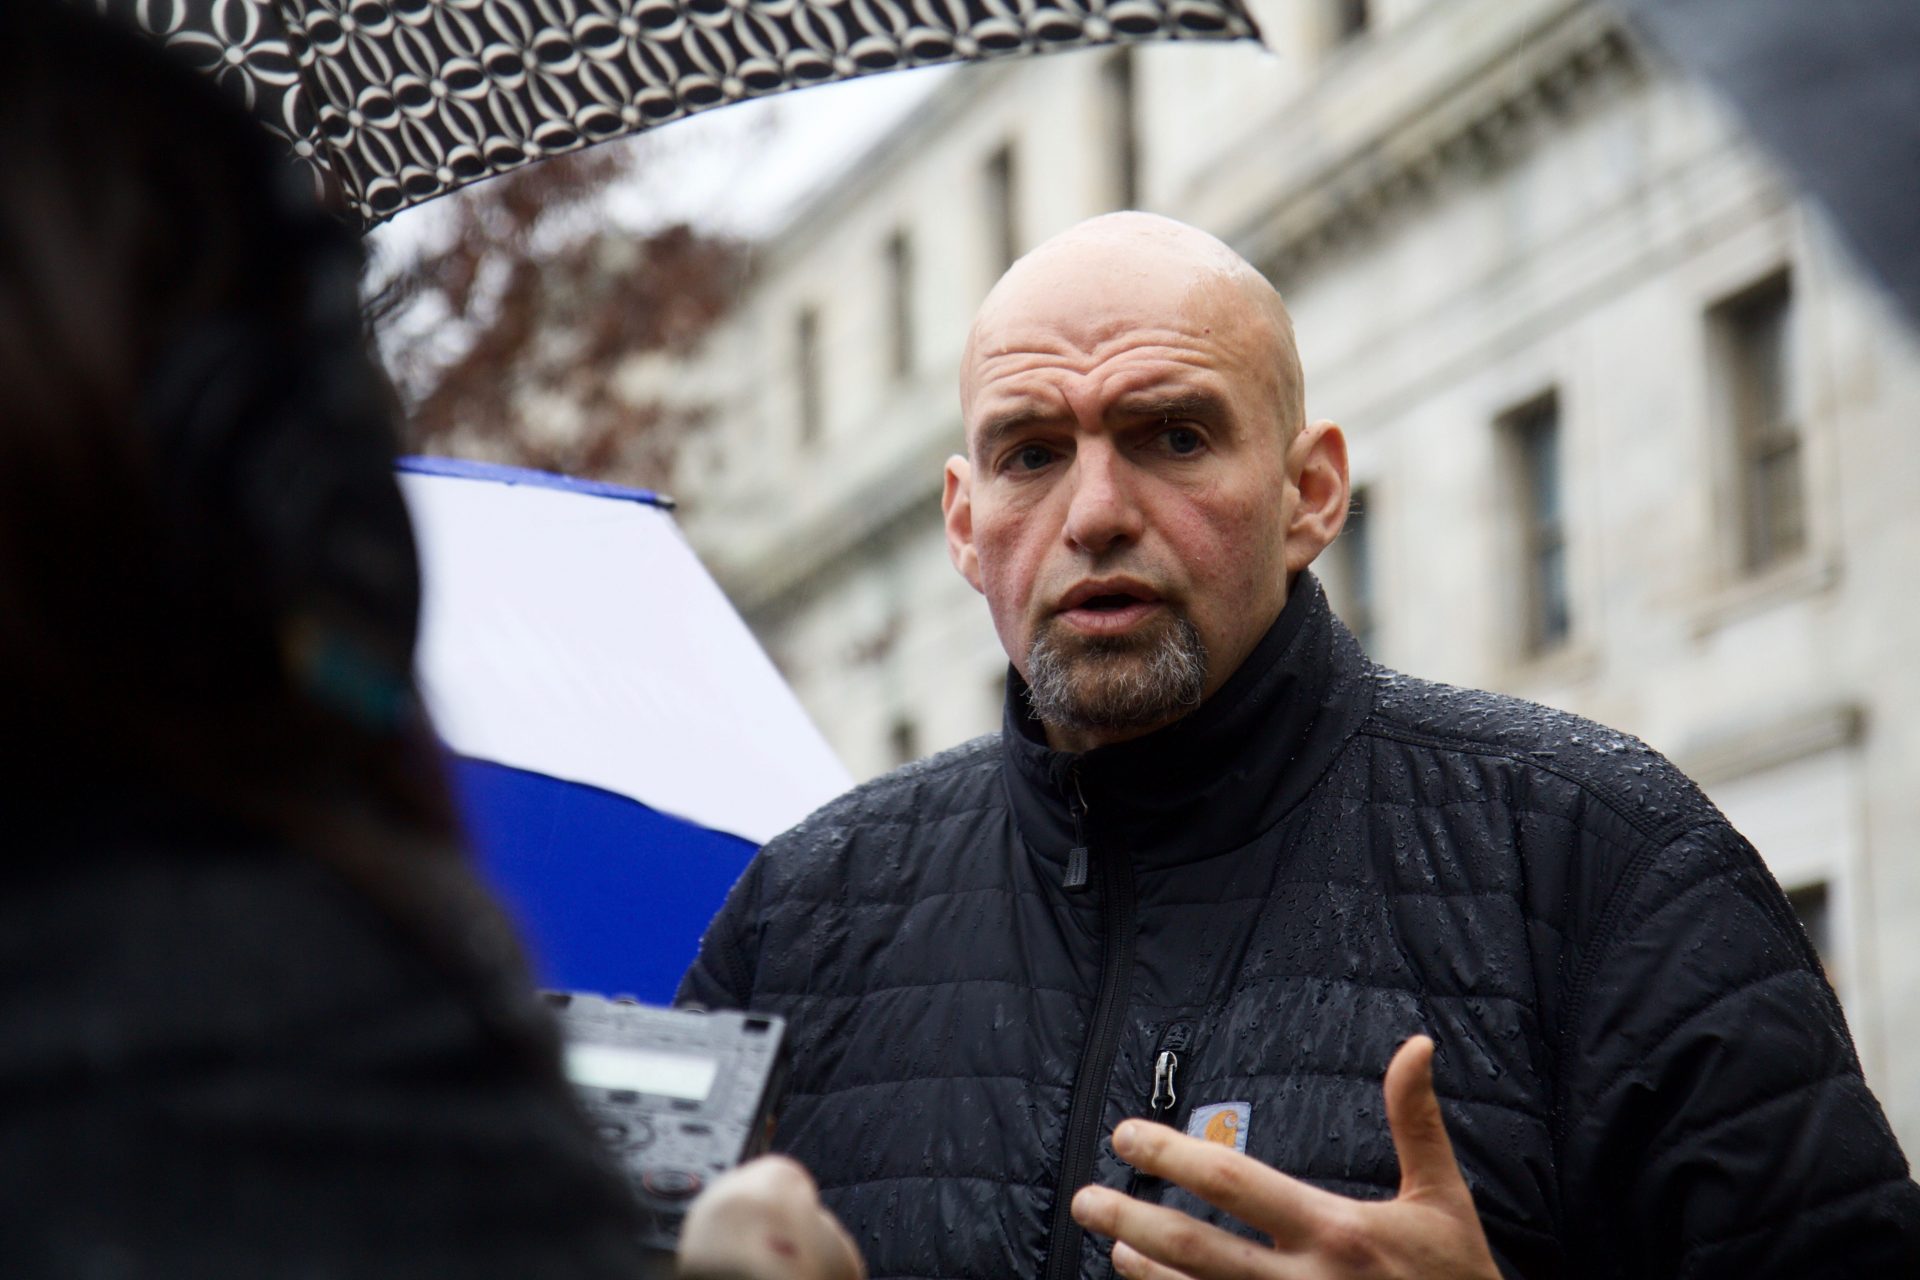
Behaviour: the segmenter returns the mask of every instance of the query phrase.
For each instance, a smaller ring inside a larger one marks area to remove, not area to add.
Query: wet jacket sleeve
[[[704,933],[697,956],[683,977],[675,994],[675,1004],[696,1004],[712,1009],[748,1009],[752,998],[758,962],[758,903],[764,852],[751,862]]]
[[[1574,975],[1562,1054],[1563,1188],[1569,1235],[1589,1234],[1596,1253],[1613,1256],[1620,1275],[1704,1277],[1920,1276],[1920,1194],[1881,1110],[1865,1083],[1839,1005],[1786,899],[1745,839],[1717,820],[1643,852],[1626,866]]]

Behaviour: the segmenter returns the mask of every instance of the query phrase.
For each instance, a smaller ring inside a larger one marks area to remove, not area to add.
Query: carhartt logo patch
[[[1245,1153],[1251,1105],[1243,1100],[1196,1107],[1187,1124],[1188,1135]]]

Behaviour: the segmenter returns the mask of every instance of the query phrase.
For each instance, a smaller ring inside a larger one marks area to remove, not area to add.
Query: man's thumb
[[[1401,1169],[1400,1195],[1404,1198],[1431,1198],[1437,1193],[1465,1194],[1467,1188],[1457,1165],[1432,1082],[1431,1063],[1434,1051],[1434,1041],[1423,1035],[1410,1038],[1398,1048],[1386,1072],[1384,1087],[1388,1124]]]

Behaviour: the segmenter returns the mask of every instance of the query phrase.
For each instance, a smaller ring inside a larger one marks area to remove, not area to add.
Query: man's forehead
[[[1012,356],[983,359],[975,383],[975,417],[979,422],[1012,416],[1043,417],[1070,412],[1070,397],[1095,405],[1106,415],[1125,415],[1146,407],[1188,398],[1219,395],[1222,374],[1231,375],[1231,367],[1223,369],[1218,361],[1196,358],[1175,348],[1130,348],[1126,358],[1084,374],[1063,362]]]
[[[1245,334],[1244,326],[1222,325],[1203,313],[1172,316],[1150,311],[1139,313],[1112,312],[1017,318],[977,330],[969,355],[983,382],[1015,379],[1029,373],[1042,376],[1051,371],[1090,373],[1118,365],[1163,367],[1169,377],[1185,366],[1205,368],[1216,364],[1223,344]]]
[[[1046,242],[1015,263],[983,302],[970,331],[962,362],[960,388],[964,421],[971,425],[981,416],[977,402],[986,384],[1029,362],[1054,360],[1089,367],[1111,351],[1138,345],[1179,347],[1220,368],[1238,365],[1263,379],[1274,378],[1291,417],[1298,417],[1299,377],[1290,319],[1273,287],[1228,246],[1205,232],[1155,215],[1129,213],[1096,217]]]
[[[1184,272],[1080,269],[1076,263],[1067,270],[1034,273],[993,295],[977,316],[968,345],[969,363],[984,364],[1036,355],[1087,364],[1130,346],[1184,346],[1219,341],[1245,333],[1252,315],[1239,291],[1216,275],[1198,275]]]
[[[962,403],[969,422],[985,412],[1001,413],[1006,401],[1057,402],[1066,382],[1110,398],[1145,389],[1207,383],[1215,376],[1260,376],[1269,362],[1273,336],[1259,316],[1212,291],[1189,287],[1173,293],[1094,291],[1070,297],[1045,291],[1010,297],[1002,310],[983,314],[970,337],[962,372]]]

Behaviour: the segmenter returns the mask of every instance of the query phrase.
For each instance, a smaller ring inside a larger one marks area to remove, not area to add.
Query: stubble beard
[[[1132,635],[1112,637],[1082,637],[1063,634],[1065,625],[1053,620],[1043,627],[1028,650],[1027,699],[1037,719],[1050,726],[1081,731],[1140,731],[1166,724],[1200,705],[1206,684],[1209,657],[1196,627],[1185,617],[1174,613],[1165,622]]]

